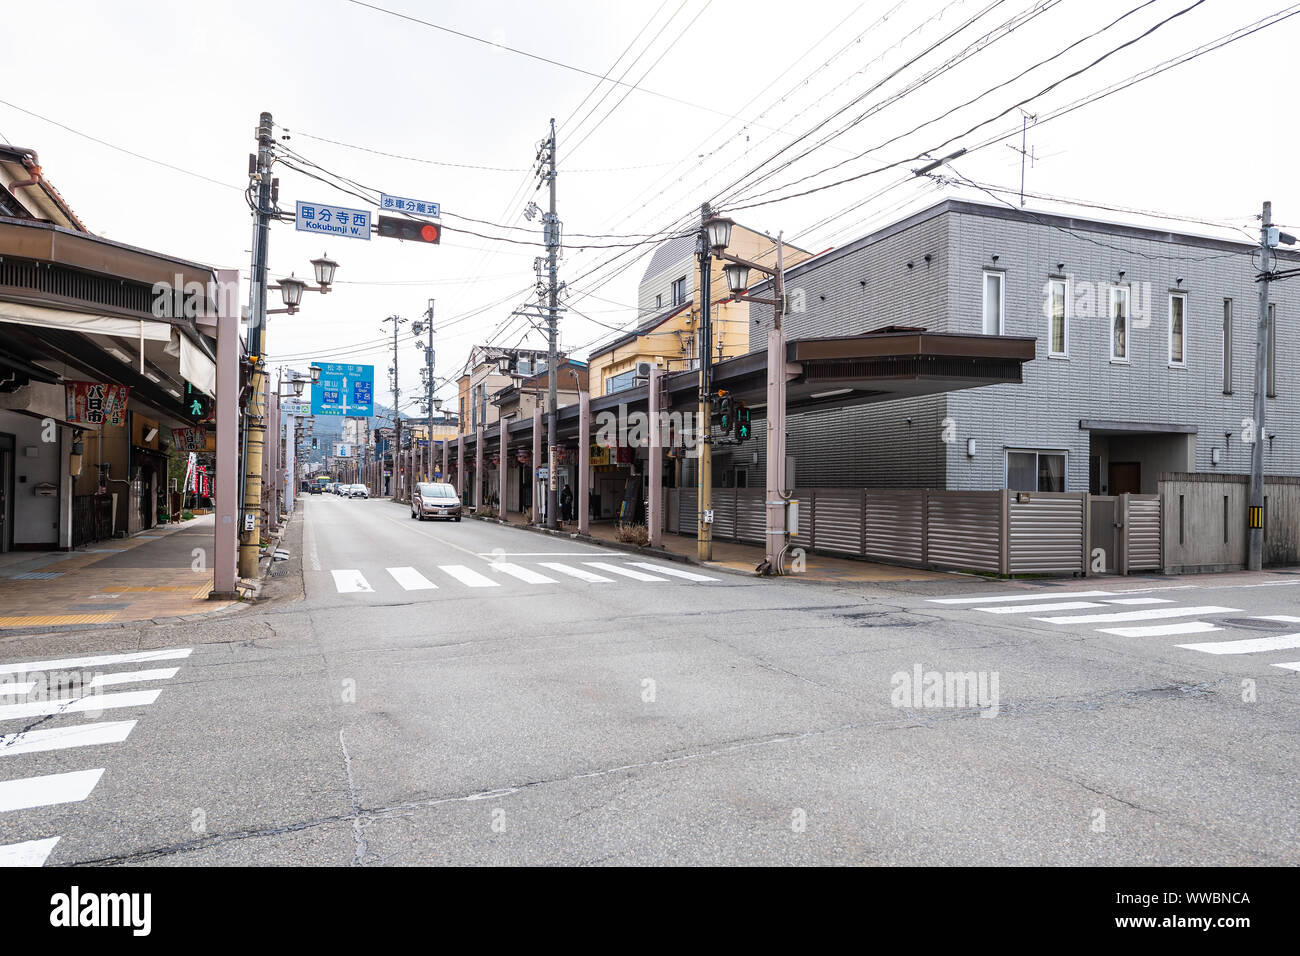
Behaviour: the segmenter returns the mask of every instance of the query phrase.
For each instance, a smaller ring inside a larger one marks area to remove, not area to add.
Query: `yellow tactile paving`
[[[0,628],[18,628],[36,626],[53,626],[60,625],[108,623],[116,618],[116,612],[100,614],[5,616],[0,618]]]

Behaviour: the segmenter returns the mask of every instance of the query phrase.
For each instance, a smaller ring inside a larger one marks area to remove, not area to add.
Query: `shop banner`
[[[130,390],[129,386],[88,382],[70,382],[66,384],[67,418],[69,422],[81,424],[124,426],[126,422],[127,404]]]
[[[186,452],[193,452],[207,449],[207,432],[205,427],[189,427],[187,428],[175,428],[171,429],[173,449]]]

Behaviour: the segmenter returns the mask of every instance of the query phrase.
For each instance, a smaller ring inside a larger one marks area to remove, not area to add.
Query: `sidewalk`
[[[802,580],[829,584],[946,580],[953,581],[953,574],[893,565],[833,557],[808,553],[804,572],[791,576]],[[758,546],[725,541],[714,541],[712,562],[698,562],[696,539],[666,532],[662,541],[663,549],[670,554],[688,562],[735,572],[752,574],[765,557],[764,550]],[[590,537],[593,541],[627,547],[617,542],[615,522],[609,521],[593,521],[590,525]],[[519,513],[509,513],[507,524],[527,527],[527,517]],[[564,533],[577,534],[577,523],[573,522],[563,525]]]
[[[0,565],[0,629],[96,625],[192,615],[226,609],[240,602],[206,600],[213,586],[212,560],[214,518],[209,514],[178,525],[159,526],[132,538],[97,542],[90,547],[72,552],[9,553]],[[203,571],[194,571],[195,549],[201,550]]]

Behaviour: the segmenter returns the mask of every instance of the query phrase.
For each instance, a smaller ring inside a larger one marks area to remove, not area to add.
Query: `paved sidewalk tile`
[[[20,572],[0,579],[0,629],[119,623],[218,611],[239,602],[207,600],[214,583],[211,567],[213,521],[208,515],[180,525],[170,525],[151,534],[97,543],[91,548],[59,555],[39,555],[40,573]],[[194,570],[196,563],[205,570]]]

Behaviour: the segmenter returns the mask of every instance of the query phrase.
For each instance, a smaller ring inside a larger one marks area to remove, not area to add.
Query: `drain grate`
[[[1250,618],[1222,618],[1211,622],[1227,627],[1251,629],[1267,631],[1280,631],[1293,630],[1297,627],[1296,623]]]

